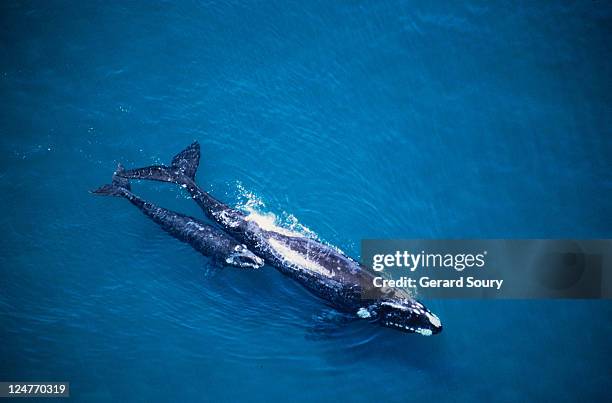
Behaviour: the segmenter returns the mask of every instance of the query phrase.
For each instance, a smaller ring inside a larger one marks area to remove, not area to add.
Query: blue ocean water
[[[2,239],[0,246],[0,381],[35,380],[70,381],[72,398],[81,401],[351,401],[608,400],[612,372],[612,304],[606,301],[424,301],[443,320],[444,333],[427,339],[361,323],[338,326],[328,319],[334,314],[295,283],[269,267],[260,271],[218,270],[188,246],[169,237],[124,200],[92,197],[87,191],[108,182],[118,161],[130,167],[164,162],[195,139],[201,142],[203,155],[197,179],[204,189],[226,202],[252,209],[264,219],[314,234],[357,258],[362,238],[612,238],[612,7],[606,2],[449,2],[435,3],[384,1],[21,2],[5,1],[0,5],[0,195]],[[201,217],[198,207],[173,185],[135,182],[135,192],[167,208]]]

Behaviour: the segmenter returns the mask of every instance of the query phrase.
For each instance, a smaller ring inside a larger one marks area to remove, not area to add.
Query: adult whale
[[[324,300],[335,309],[392,328],[408,332],[429,335],[439,333],[442,329],[440,319],[402,289],[377,288],[372,286],[374,276],[357,262],[338,250],[308,237],[290,236],[274,231],[263,229],[247,215],[219,201],[198,187],[194,180],[200,157],[200,145],[195,142],[174,157],[170,166],[157,165],[123,171],[116,173],[122,177],[132,179],[145,179],[176,183],[185,188],[209,218],[217,223],[229,233],[281,272],[297,281],[312,293]]]
[[[103,186],[93,191],[94,194],[116,196],[125,198],[160,226],[164,230],[176,238],[191,245],[196,250],[206,256],[211,257],[217,264],[244,268],[261,268],[265,262],[253,253],[244,245],[237,242],[221,230],[206,224],[200,220],[156,206],[140,198],[131,192],[129,181],[117,175],[124,169],[120,165],[113,176],[112,183]]]

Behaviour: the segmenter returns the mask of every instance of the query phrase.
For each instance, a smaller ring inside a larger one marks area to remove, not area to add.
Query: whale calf
[[[242,212],[228,206],[201,189],[195,182],[195,175],[199,164],[200,154],[200,145],[196,141],[174,157],[170,166],[158,165],[122,171],[116,174],[127,179],[145,179],[176,183],[186,189],[208,218],[216,222],[227,232],[245,244],[248,248],[284,274],[294,279],[313,294],[319,297],[332,307],[342,312],[391,328],[407,332],[428,335],[440,333],[443,328],[438,317],[432,313],[421,303],[410,296],[405,290],[371,287],[374,276],[360,264],[337,249],[313,239],[301,236],[292,236],[264,229]]]
[[[207,224],[197,219],[156,206],[140,198],[131,192],[129,181],[117,175],[124,169],[119,165],[117,171],[113,176],[112,183],[103,186],[93,191],[94,194],[116,196],[125,198],[155,222],[163,229],[174,237],[189,244],[200,253],[213,259],[213,261],[221,265],[232,266],[242,268],[259,268],[263,266],[264,260],[254,254],[243,244],[239,243],[222,231]]]

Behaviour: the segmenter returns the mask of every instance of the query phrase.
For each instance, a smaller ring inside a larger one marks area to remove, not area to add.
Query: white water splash
[[[312,239],[319,240],[318,235],[313,231],[299,222],[295,216],[289,213],[283,212],[280,219],[275,213],[263,211],[266,206],[262,199],[246,189],[239,181],[237,187],[239,194],[239,204],[235,207],[247,214],[247,220],[256,222],[262,229],[279,233],[284,235],[296,237],[307,237]]]

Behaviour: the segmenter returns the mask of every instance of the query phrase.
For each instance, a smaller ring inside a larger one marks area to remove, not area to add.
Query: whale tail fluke
[[[160,165],[156,165],[128,170],[121,170],[116,173],[123,178],[136,179],[143,179],[160,181],[165,182],[181,183],[181,178],[185,176],[195,181],[195,175],[199,165],[200,155],[200,144],[196,141],[179,153],[173,158],[170,166]]]
[[[111,184],[106,184],[95,190],[91,191],[91,193],[101,195],[108,195],[121,197],[125,197],[131,191],[131,187],[128,179],[127,179],[118,175],[125,171],[122,165],[119,164],[116,171],[113,175]]]
[[[176,155],[172,160],[171,167],[179,170],[183,174],[189,177],[190,179],[195,180],[195,176],[197,169],[199,165],[200,155],[200,147],[199,142],[195,141],[185,149]]]

